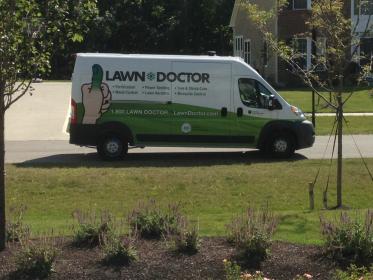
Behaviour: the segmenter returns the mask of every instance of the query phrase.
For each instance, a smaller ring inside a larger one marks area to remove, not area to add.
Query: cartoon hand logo
[[[96,124],[96,121],[109,109],[112,97],[111,92],[107,84],[102,82],[103,78],[103,70],[101,66],[95,63],[92,68],[92,83],[88,84],[83,84],[81,88],[82,94],[82,98],[85,111],[82,123],[85,124]]]

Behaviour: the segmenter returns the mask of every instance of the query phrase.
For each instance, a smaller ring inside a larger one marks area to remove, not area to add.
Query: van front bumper
[[[296,150],[312,147],[315,141],[315,132],[313,124],[310,121],[306,120],[301,122],[297,122],[294,127],[295,132],[297,136],[297,145]]]

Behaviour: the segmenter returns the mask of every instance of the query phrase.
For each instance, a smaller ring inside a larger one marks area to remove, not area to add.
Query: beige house
[[[295,86],[300,84],[298,78],[293,75],[289,66],[279,59],[276,54],[271,53],[265,42],[261,33],[248,17],[246,12],[243,7],[239,4],[241,0],[236,0],[232,14],[230,25],[233,31],[234,41],[233,48],[234,56],[242,57],[246,62],[252,66],[266,79],[272,84],[277,85]],[[312,67],[312,38],[308,37],[299,37],[299,34],[303,34],[309,31],[306,22],[310,15],[310,11],[312,7],[312,0],[288,0],[288,6],[278,14],[271,25],[271,29],[274,36],[287,43],[291,42],[297,52],[303,54],[298,64],[305,69]],[[353,42],[358,42],[351,45],[351,54],[355,53],[358,57],[363,55],[366,59],[360,59],[360,64],[365,64],[373,54],[373,0],[359,2],[362,0],[345,0],[345,9],[347,14],[351,15]],[[258,5],[261,10],[269,10],[277,7],[277,0],[250,0],[251,3]],[[316,40],[316,50],[317,54],[322,54],[327,42],[325,38],[319,37]],[[368,27],[369,32],[365,32]]]
[[[278,84],[278,63],[277,56],[272,54],[263,38],[263,35],[259,32],[257,27],[250,21],[245,11],[239,6],[239,0],[236,0],[233,11],[230,23],[230,27],[233,29],[234,37],[234,56],[242,57],[245,61],[257,70],[264,78],[273,83]],[[276,5],[277,0],[254,0],[251,2],[255,3],[264,10],[268,10],[272,8]],[[273,34],[277,34],[277,19],[271,26]]]

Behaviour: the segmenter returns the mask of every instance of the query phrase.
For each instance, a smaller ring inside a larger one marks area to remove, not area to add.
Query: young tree
[[[344,118],[343,113],[344,106],[353,94],[357,85],[363,82],[368,70],[368,66],[360,68],[359,63],[361,59],[358,54],[360,41],[354,38],[360,17],[354,23],[351,19],[350,1],[336,0],[313,0],[307,24],[308,31],[298,36],[312,38],[313,49],[312,54],[312,66],[306,69],[298,62],[304,57],[304,53],[297,52],[296,40],[290,45],[276,37],[270,30],[270,25],[289,4],[287,0],[279,0],[272,10],[266,12],[249,0],[241,0],[241,4],[250,18],[264,35],[264,39],[271,48],[283,61],[287,63],[292,73],[299,77],[302,82],[309,87],[336,112],[336,116],[338,144],[337,183],[337,208],[342,207],[342,139]],[[372,4],[368,1],[362,0],[356,5],[358,10]],[[333,99],[329,100],[324,97],[322,91],[331,92]],[[370,16],[363,32],[362,37],[369,32]]]
[[[67,16],[68,11],[65,9],[58,9],[58,7],[63,7],[63,2],[49,1],[54,3],[55,14],[51,17],[48,10],[43,9],[44,5],[40,4],[34,0],[0,0],[0,96],[0,204],[0,251],[5,248],[5,170],[4,162],[5,158],[4,123],[5,111],[26,94],[32,91],[31,83],[34,77],[49,71],[49,62],[52,50],[54,47],[53,42],[50,38],[58,33],[67,40],[78,41],[83,39],[84,32],[77,32],[77,29],[71,28],[67,28],[62,32],[58,28],[64,20],[63,15]],[[95,1],[91,0],[82,0],[80,1],[74,1],[78,6],[84,4],[83,7],[94,14],[95,6]],[[79,18],[74,19],[77,23]],[[68,23],[74,27],[73,23]]]

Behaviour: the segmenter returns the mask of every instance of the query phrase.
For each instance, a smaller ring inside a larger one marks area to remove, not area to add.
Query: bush
[[[225,259],[223,262],[224,264],[224,268],[226,276],[226,280],[239,280],[241,277],[241,267],[235,263]]]
[[[358,267],[354,265],[351,265],[348,269],[347,271],[337,270],[335,277],[335,280],[369,280],[373,279],[373,266],[370,271],[365,267]]]
[[[83,212],[78,210],[73,213],[73,217],[77,220],[78,224],[77,228],[74,228],[74,232],[73,245],[77,247],[94,247],[99,246],[102,242],[103,238],[108,235],[112,234],[112,219],[111,215],[107,212],[101,212],[98,218],[97,214],[92,212]]]
[[[175,249],[177,252],[187,254],[195,254],[198,252],[200,243],[199,235],[199,231],[197,226],[190,226],[186,220],[184,220],[180,226],[179,231],[180,232],[176,233],[173,237],[172,236]]]
[[[41,244],[34,244],[27,242],[20,251],[16,257],[16,265],[17,269],[16,274],[17,274],[16,279],[44,279],[50,276],[53,271],[53,265],[57,255],[57,250],[55,247],[44,240]]]
[[[169,205],[165,210],[159,207],[154,200],[152,200],[146,203],[140,203],[138,207],[130,213],[129,220],[130,226],[133,231],[138,233],[142,238],[151,239],[159,239],[163,236],[170,234],[174,234],[178,233],[179,229],[178,228],[181,217],[179,205]]]
[[[327,253],[332,256],[335,260],[345,262],[360,263],[364,264],[373,261],[373,210],[368,210],[365,214],[364,218],[356,214],[354,218],[350,216],[345,212],[341,212],[339,219],[329,220],[321,216],[320,221],[322,230],[322,234],[325,239],[325,245]]]
[[[225,259],[223,262],[224,263],[224,267],[226,278],[226,280],[274,280],[264,277],[264,275],[261,271],[257,271],[254,273],[241,272],[241,267],[234,262]]]
[[[117,236],[112,235],[108,236],[104,239],[103,252],[104,250],[104,263],[108,265],[127,265],[137,260],[137,252],[134,246],[133,247],[133,242],[130,238],[126,238],[122,240]]]
[[[24,224],[23,220],[24,214],[25,213],[27,208],[25,206],[21,206],[19,207],[11,207],[9,213],[10,213],[8,221],[6,225],[6,240],[9,242],[17,242],[28,238],[29,234],[30,231],[28,226]]]
[[[271,244],[271,240],[277,225],[277,219],[268,209],[260,210],[256,210],[249,208],[246,213],[236,218],[227,226],[228,230],[228,241],[235,245],[238,251],[238,258],[247,265],[257,266],[269,256],[269,248]]]

